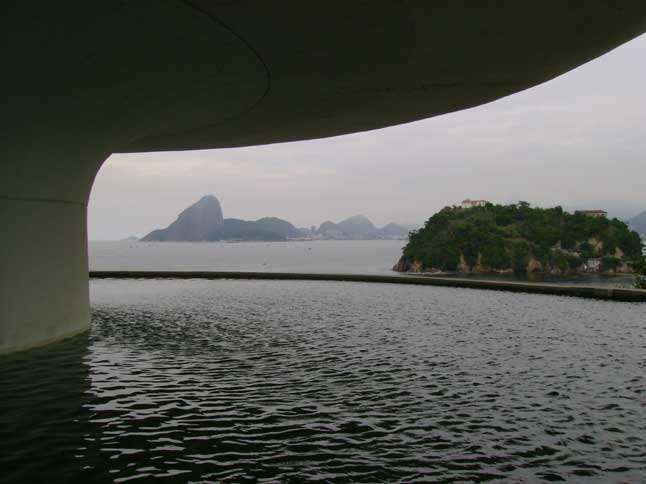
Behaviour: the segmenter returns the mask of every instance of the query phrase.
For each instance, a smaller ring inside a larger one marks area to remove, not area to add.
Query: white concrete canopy
[[[0,352],[50,341],[88,328],[90,317],[87,286],[86,207],[93,179],[104,160],[113,152],[176,150],[241,146],[331,136],[403,123],[482,104],[544,82],[606,52],[646,31],[646,1],[521,2],[508,0],[489,2],[445,1],[280,1],[156,0],[83,2],[74,0],[60,2],[8,0],[2,3],[3,61],[2,158],[0,162],[0,221],[4,230],[0,247]]]

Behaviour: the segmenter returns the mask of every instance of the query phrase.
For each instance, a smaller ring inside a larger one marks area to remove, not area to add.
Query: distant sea
[[[397,275],[391,269],[401,255],[406,240],[326,240],[322,241],[257,242],[160,242],[116,241],[90,241],[89,246],[89,270],[227,271],[236,271],[380,274]],[[565,277],[525,275],[460,275],[455,277],[486,279],[610,286],[617,287],[631,287],[635,278],[631,275],[615,276],[571,276]]]
[[[323,241],[255,242],[145,242],[129,241],[107,242],[89,242],[89,261],[91,270],[176,270],[292,272],[381,274],[392,274],[391,268],[400,257],[405,240],[327,240]]]

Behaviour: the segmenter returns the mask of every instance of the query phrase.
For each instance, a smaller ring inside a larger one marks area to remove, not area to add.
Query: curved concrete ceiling
[[[6,2],[4,16],[7,39],[5,62],[8,103],[4,110],[6,129],[14,140],[31,140],[35,129],[45,126],[56,139],[78,145],[86,140],[109,152],[199,149],[251,145],[329,136],[384,127],[479,105],[546,81],[593,58],[646,31],[646,2],[563,1],[524,2],[505,0],[481,2],[461,1],[239,1],[194,0],[114,2]]]
[[[480,2],[411,0],[389,1],[281,1],[153,0],[88,2],[75,0],[61,2],[9,0],[2,3],[4,82],[6,96],[2,114],[3,159],[0,163],[0,197],[87,203],[92,182],[103,161],[113,152],[203,149],[252,145],[325,137],[395,125],[479,105],[539,84],[602,54],[646,31],[646,1],[610,2],[606,0],[522,2],[506,0]]]

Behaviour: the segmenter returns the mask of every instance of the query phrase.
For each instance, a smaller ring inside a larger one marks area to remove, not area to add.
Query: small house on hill
[[[607,212],[603,210],[583,210],[581,211],[577,211],[577,213],[580,213],[585,215],[588,216],[596,218],[606,218],[607,216]]]
[[[467,198],[461,202],[461,207],[464,208],[469,208],[480,207],[484,206],[490,202],[486,200],[472,200]]]

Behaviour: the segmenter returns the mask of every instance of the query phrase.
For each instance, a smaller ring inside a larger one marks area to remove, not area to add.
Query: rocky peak
[[[155,230],[146,236],[141,240],[148,241],[202,241],[211,240],[214,234],[221,230],[223,225],[223,214],[220,203],[216,197],[212,195],[208,195],[203,197],[197,202],[187,208],[179,214],[176,220],[165,229]]]

